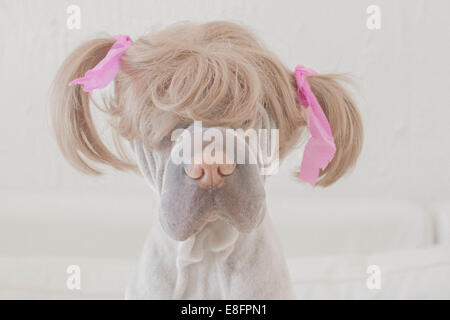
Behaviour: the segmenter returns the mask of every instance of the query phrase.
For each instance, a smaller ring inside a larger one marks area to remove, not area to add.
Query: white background
[[[267,184],[269,210],[282,244],[299,298],[339,299],[384,298],[449,298],[450,242],[450,94],[448,78],[450,74],[450,1],[446,0],[319,0],[222,0],[158,0],[68,0],[0,0],[0,298],[121,298],[136,263],[156,209],[152,193],[141,177],[133,174],[112,172],[100,178],[87,177],[71,168],[61,156],[50,130],[48,111],[49,89],[57,69],[72,50],[82,42],[99,35],[129,34],[133,39],[178,21],[189,20],[196,22],[230,20],[246,24],[292,69],[299,63],[323,73],[338,72],[353,74],[356,83],[355,94],[364,122],[365,142],[361,156],[354,171],[327,189],[313,188],[294,179],[291,173],[300,165],[301,153],[295,150],[283,165],[278,175],[269,179]],[[370,291],[366,286],[366,269],[369,264],[379,265],[383,273],[383,291]],[[82,269],[82,291],[71,291],[66,288],[67,265],[79,265]],[[81,30],[69,30],[66,26],[68,5],[77,4],[81,10]],[[366,8],[377,4],[381,10],[381,30],[368,30]]]
[[[353,173],[327,189],[314,189],[291,179],[291,173],[300,162],[300,155],[294,152],[284,164],[280,173],[269,181],[270,200],[284,194],[296,195],[300,197],[319,196],[356,196],[410,200],[421,203],[448,200],[450,188],[450,135],[449,131],[450,111],[449,68],[450,46],[450,1],[367,1],[363,0],[343,1],[229,1],[198,0],[194,1],[79,1],[20,1],[2,0],[0,7],[0,196],[19,195],[26,201],[29,194],[106,194],[111,196],[149,194],[149,190],[140,177],[125,173],[113,173],[101,178],[86,177],[70,167],[61,156],[49,129],[48,110],[48,93],[53,76],[65,57],[81,42],[104,32],[111,34],[128,34],[134,39],[148,32],[182,20],[201,22],[223,19],[241,22],[252,28],[269,47],[292,69],[297,64],[303,64],[322,72],[344,72],[354,75],[357,84],[356,95],[365,125],[365,140],[363,152]],[[71,3],[81,7],[81,30],[69,30],[66,26],[67,8]],[[376,3],[381,9],[381,30],[370,30],[366,27],[367,7]]]

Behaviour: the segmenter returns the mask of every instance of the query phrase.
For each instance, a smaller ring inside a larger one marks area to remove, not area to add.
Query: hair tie
[[[319,169],[324,170],[333,158],[336,150],[334,139],[329,123],[317,99],[312,91],[306,78],[307,76],[318,75],[314,70],[308,69],[300,65],[295,68],[295,76],[297,84],[297,93],[301,105],[308,109],[308,119],[311,136],[305,147],[302,161],[300,169],[300,178],[314,186],[319,175]]]
[[[132,41],[129,36],[119,35],[114,37],[117,41],[112,46],[105,57],[96,66],[85,73],[84,77],[78,78],[70,82],[69,86],[76,84],[83,84],[83,91],[90,92],[95,89],[104,89],[109,83],[113,81],[119,70],[119,59],[131,45]]]

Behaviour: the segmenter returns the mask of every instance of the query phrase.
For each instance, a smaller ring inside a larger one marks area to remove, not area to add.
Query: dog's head
[[[207,151],[216,161],[191,161],[200,150],[196,150],[182,162],[173,161],[174,150],[178,150],[179,140],[171,138],[176,130],[192,130],[196,121],[200,121],[205,128],[215,128],[221,132],[228,129],[248,131],[262,129],[277,130],[276,155],[280,160],[297,144],[308,123],[308,112],[298,99],[295,75],[246,28],[230,22],[214,22],[198,25],[183,23],[141,37],[130,46],[120,59],[120,69],[114,80],[114,92],[105,102],[104,111],[113,129],[116,152],[110,151],[98,134],[90,112],[90,95],[79,86],[68,86],[69,82],[95,67],[115,42],[114,38],[96,39],[81,45],[66,60],[57,75],[53,92],[52,117],[57,140],[64,155],[73,165],[84,172],[96,174],[100,173],[91,162],[99,162],[120,170],[137,169],[136,160],[126,155],[124,142],[131,142],[138,160],[139,169],[161,196],[160,215],[163,228],[173,238],[182,241],[197,231],[212,218],[219,217],[225,219],[239,231],[248,232],[257,226],[262,219],[265,210],[264,177],[260,171],[269,164],[260,161],[243,163],[223,150]],[[334,158],[321,173],[317,185],[327,186],[339,178],[355,163],[361,148],[362,133],[361,118],[350,97],[338,81],[343,77],[336,75],[312,75],[307,81],[330,123],[336,147]],[[232,147],[252,151],[256,148],[244,139]],[[209,149],[202,141],[200,151]]]

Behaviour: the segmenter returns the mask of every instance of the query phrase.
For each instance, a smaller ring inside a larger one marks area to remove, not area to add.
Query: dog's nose
[[[216,188],[220,188],[224,185],[225,181],[225,177],[231,175],[234,171],[236,167],[236,164],[228,164],[225,160],[220,163],[217,163],[213,160],[209,161],[203,157],[202,163],[198,164],[190,164],[185,167],[185,171],[187,176],[194,180],[197,180],[200,187],[207,188],[212,187]]]

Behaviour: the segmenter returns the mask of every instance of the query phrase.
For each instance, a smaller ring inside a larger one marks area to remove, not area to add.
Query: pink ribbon
[[[114,37],[117,40],[108,52],[104,59],[99,62],[96,66],[85,73],[84,77],[78,78],[70,82],[69,86],[76,84],[83,84],[83,91],[90,92],[95,89],[101,89],[106,87],[116,76],[119,70],[119,60],[120,58],[132,44],[130,37],[123,35],[119,35]]]
[[[303,158],[300,169],[300,178],[314,186],[318,178],[320,169],[324,170],[333,158],[336,150],[334,139],[329,123],[317,99],[312,91],[306,78],[307,76],[318,75],[315,71],[308,69],[300,65],[295,68],[295,76],[297,84],[297,92],[301,105],[308,109],[308,119],[311,136],[305,147]]]

